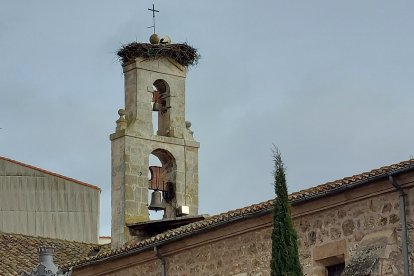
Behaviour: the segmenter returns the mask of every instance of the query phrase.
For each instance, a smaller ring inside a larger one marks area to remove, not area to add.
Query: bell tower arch
[[[111,143],[112,187],[112,222],[111,231],[113,248],[121,247],[132,238],[127,225],[149,221],[149,208],[155,207],[164,212],[163,219],[174,219],[178,216],[187,214],[179,211],[187,210],[189,215],[198,215],[198,155],[199,143],[193,139],[193,133],[190,129],[191,123],[185,121],[185,83],[188,69],[172,58],[160,55],[153,58],[136,57],[123,63],[123,67],[125,91],[125,108],[120,110],[116,130],[110,137]],[[162,196],[161,203],[157,201],[157,206],[149,204],[148,190],[157,192],[156,197]],[[149,167],[149,157],[153,153],[161,162],[162,166],[154,167]],[[153,112],[156,112],[157,121],[153,121]],[[152,178],[148,179],[148,169],[151,173]],[[159,47],[165,46],[151,45]]]
[[[157,127],[156,135],[163,136],[168,136],[171,125],[171,118],[170,114],[171,104],[171,98],[170,89],[168,83],[161,79],[157,79],[153,84],[153,107],[152,111],[157,113],[157,121],[153,121],[153,128]]]

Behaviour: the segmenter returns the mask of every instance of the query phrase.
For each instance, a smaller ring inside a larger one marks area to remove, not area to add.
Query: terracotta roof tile
[[[38,263],[39,257],[36,249],[40,246],[55,246],[55,251],[54,262],[59,266],[77,259],[88,260],[87,258],[91,252],[97,249],[101,252],[109,249],[108,247],[78,242],[63,240],[47,238],[29,236],[18,234],[6,233],[0,232],[0,275],[18,275],[19,272],[24,271],[28,272],[32,271]]]
[[[143,250],[160,242],[166,242],[170,240],[181,238],[182,236],[194,234],[204,230],[210,227],[214,227],[231,221],[258,214],[258,213],[271,211],[273,206],[273,199],[264,202],[209,217],[202,221],[188,224],[172,230],[167,231],[135,244],[115,250],[105,252],[100,255],[86,259],[78,259],[63,267],[80,266],[87,265],[94,262],[99,262],[102,258],[113,257],[123,254],[128,254],[129,252]],[[323,196],[335,191],[346,186],[372,180],[378,177],[383,177],[390,173],[405,169],[414,169],[414,163],[412,159],[388,166],[386,166],[356,175],[327,183],[293,193],[289,195],[289,199],[293,204],[302,200],[308,200],[314,196]]]
[[[399,163],[386,166],[366,172],[352,176],[330,182],[293,193],[289,196],[291,201],[294,201],[316,195],[321,194],[328,192],[331,192],[336,189],[356,183],[370,180],[370,179],[382,176],[392,172],[404,169],[413,168],[414,170],[414,160],[407,160]]]

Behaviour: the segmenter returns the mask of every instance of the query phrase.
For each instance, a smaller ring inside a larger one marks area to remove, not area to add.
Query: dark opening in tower
[[[151,153],[149,161],[150,166],[149,167],[148,195],[149,201],[148,206],[151,220],[163,218],[174,218],[176,210],[175,182],[176,176],[176,169],[177,169],[175,160],[171,153],[162,149],[156,149]],[[159,213],[158,211],[164,211]]]
[[[161,79],[157,79],[153,84],[153,100],[152,98],[153,104],[153,125],[154,131],[156,135],[165,136],[169,136],[170,126],[170,107],[171,109],[170,100],[170,89],[168,83]]]

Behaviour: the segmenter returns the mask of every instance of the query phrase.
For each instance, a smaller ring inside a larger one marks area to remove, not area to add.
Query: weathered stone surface
[[[383,217],[381,216],[378,222],[379,227],[380,226],[384,226],[387,225],[388,220],[387,217]]]
[[[365,217],[363,225],[364,225],[364,229],[371,229],[375,228],[376,224],[375,218],[374,217],[374,213],[371,213],[369,216]]]
[[[340,229],[336,228],[331,228],[330,231],[331,234],[330,235],[331,240],[336,240],[340,238],[341,237],[341,233]]]
[[[382,213],[387,213],[391,211],[392,207],[391,203],[388,203],[384,204],[384,205],[382,209]]]
[[[342,219],[343,218],[347,215],[347,212],[343,209],[339,209],[341,210],[338,210],[337,214],[338,218]]]
[[[374,212],[378,212],[380,210],[382,203],[383,202],[376,200],[371,200],[369,206],[370,206],[370,210]]]
[[[372,233],[399,223],[399,209],[392,208],[398,203],[398,197],[393,195],[388,197],[377,197],[349,204],[344,208],[342,207],[335,211],[329,210],[312,215],[300,218],[300,224],[294,223],[298,232],[300,239],[306,241],[301,244],[300,252],[301,260],[304,267],[304,272],[312,275],[312,267],[316,267],[315,257],[320,258],[323,257],[310,253],[312,249],[326,245],[336,241],[341,241],[345,236],[347,243],[346,250],[349,257],[345,257],[345,261],[361,250],[358,245],[368,233]],[[402,267],[401,256],[401,251],[398,252],[399,259],[394,256],[389,256],[396,264],[397,270]],[[331,255],[340,254],[345,253],[338,249],[329,249]],[[313,244],[313,232],[316,232],[316,239]],[[326,252],[329,250],[323,249],[319,252]],[[330,257],[323,254],[324,258]],[[380,266],[376,270],[381,271]],[[310,226],[306,221],[310,221]],[[402,275],[397,273],[392,275]]]
[[[356,232],[355,232],[354,236],[354,240],[357,242],[361,241],[364,236],[363,232],[359,231],[358,231]]]
[[[391,214],[389,217],[389,222],[392,224],[399,222],[399,216],[396,214]]]
[[[315,229],[321,229],[323,225],[322,221],[319,219],[315,219],[313,227]]]
[[[316,232],[314,231],[310,231],[308,234],[308,245],[314,245],[316,241]]]
[[[353,211],[352,217],[353,215],[353,217],[357,217],[363,214],[364,214],[364,213],[363,209],[358,208],[354,210]]]
[[[132,239],[125,223],[135,223],[149,220],[148,201],[148,177],[149,157],[152,153],[160,160],[165,171],[166,182],[171,182],[176,195],[169,201],[164,201],[166,207],[165,214],[168,218],[175,218],[178,206],[189,205],[190,215],[198,214],[198,152],[199,144],[194,140],[191,129],[185,122],[185,86],[186,70],[179,66],[175,66],[174,62],[167,59],[162,58],[155,60],[146,60],[138,59],[133,63],[124,66],[125,86],[125,121],[122,127],[118,126],[116,132],[111,135],[112,147],[112,247],[117,248]],[[158,92],[163,94],[164,110],[157,112],[158,121],[152,121],[153,105],[153,87],[157,87]]]
[[[358,246],[358,249],[347,264],[344,271],[341,275],[345,276],[358,275],[370,275],[374,276],[385,275],[401,275],[402,271],[397,268],[399,261],[393,258],[396,256],[390,254],[397,248],[395,231],[390,230],[373,232],[365,236]]]
[[[347,236],[352,235],[354,231],[355,228],[354,221],[350,219],[346,220],[342,223],[342,230],[344,235]]]

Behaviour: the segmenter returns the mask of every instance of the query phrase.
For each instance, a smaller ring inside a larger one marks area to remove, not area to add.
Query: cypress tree
[[[280,152],[274,145],[273,153],[274,169],[273,173],[274,177],[274,185],[276,197],[274,202],[273,219],[272,242],[272,253],[270,266],[272,276],[302,276],[303,274],[301,266],[299,261],[297,241],[297,236],[292,223],[290,208],[290,205],[288,201],[288,193],[287,189],[284,165],[281,156]]]

